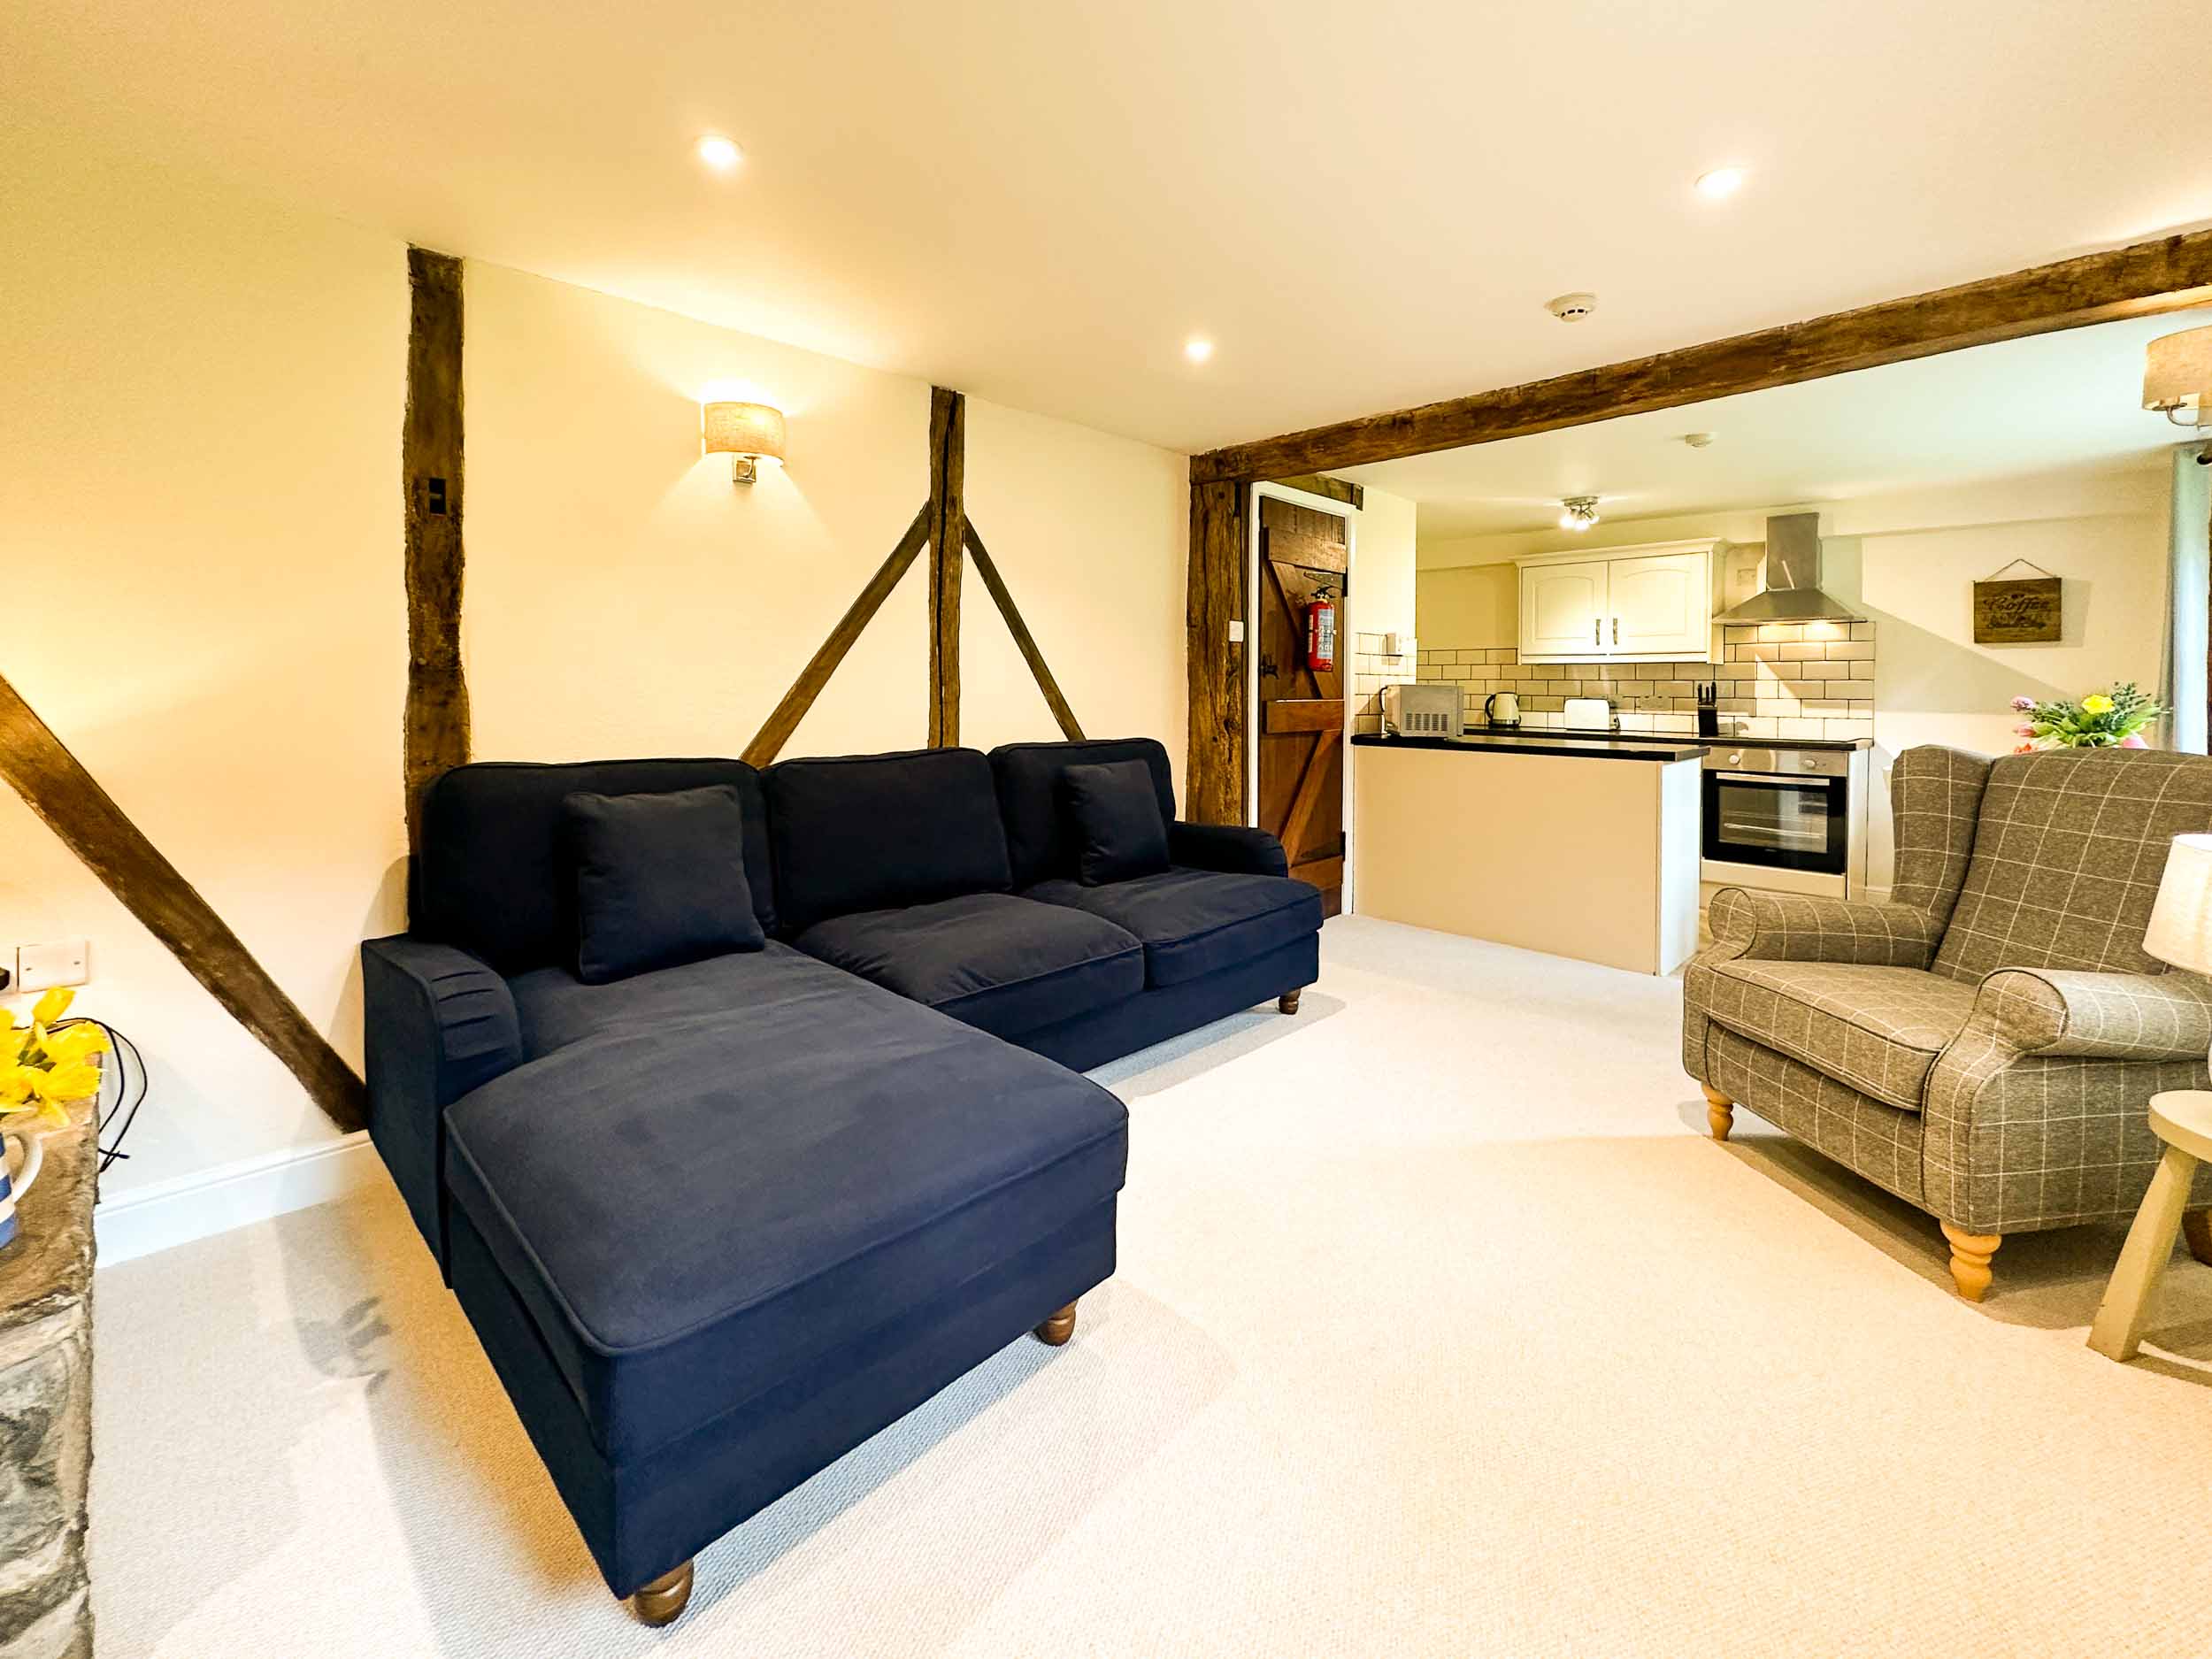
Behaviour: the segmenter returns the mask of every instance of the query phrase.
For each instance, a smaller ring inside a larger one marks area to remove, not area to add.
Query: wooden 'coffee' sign
[[[1980,580],[1973,584],[1973,641],[1978,643],[2057,642],[2062,639],[2062,580],[2059,577],[2046,575],[2035,578]]]

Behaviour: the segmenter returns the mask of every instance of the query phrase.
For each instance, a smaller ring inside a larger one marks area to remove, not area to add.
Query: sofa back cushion
[[[1954,910],[1968,872],[1983,799],[1993,762],[1989,757],[1943,746],[1924,745],[1898,753],[1893,764],[1891,783],[1894,848],[1892,901],[1932,916],[1940,928]]]
[[[570,794],[661,794],[726,783],[735,788],[744,825],[743,860],[757,918],[771,932],[776,927],[773,872],[760,776],[749,764],[733,759],[638,759],[562,764],[479,763],[455,768],[433,782],[424,798],[420,841],[413,875],[411,932],[469,950],[508,975],[535,967],[575,965],[577,940],[572,854],[565,830],[564,802]]]
[[[1171,775],[1164,746],[1150,738],[1011,744],[992,750],[990,757],[1016,889],[1024,889],[1047,879],[1078,876],[1078,841],[1059,783],[1060,774],[1069,766],[1136,759],[1145,762],[1157,793],[1163,822],[1175,821],[1175,805]]]
[[[762,950],[765,934],[755,914],[742,855],[745,824],[741,800],[733,786],[724,784],[677,792],[615,795],[578,791],[565,798],[565,826],[575,872],[577,918],[576,978],[594,986],[732,952]]]
[[[2165,966],[2143,950],[2142,941],[2173,836],[2212,829],[2212,758],[2150,750],[2047,750],[1998,758],[1989,769],[1965,879],[1933,965],[1937,972],[1973,983],[2001,967],[2159,973]]]
[[[772,766],[764,775],[777,879],[779,932],[792,937],[829,917],[924,902],[965,894],[1007,891],[1010,884],[1006,839],[1000,822],[989,762],[979,750],[941,749],[868,757],[791,760]]]

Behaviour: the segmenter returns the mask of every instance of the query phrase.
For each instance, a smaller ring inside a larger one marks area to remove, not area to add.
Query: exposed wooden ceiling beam
[[[1433,452],[1686,404],[2000,341],[2212,303],[2212,230],[2148,242],[1646,357],[1233,446],[1193,457],[1192,481],[1261,481]]]

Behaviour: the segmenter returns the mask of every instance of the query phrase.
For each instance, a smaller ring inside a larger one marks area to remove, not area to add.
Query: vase
[[[21,1228],[16,1210],[19,1202],[31,1189],[42,1166],[43,1150],[42,1137],[34,1133],[8,1133],[0,1137],[0,1251],[14,1242]],[[14,1153],[14,1168],[11,1173],[9,1153]]]

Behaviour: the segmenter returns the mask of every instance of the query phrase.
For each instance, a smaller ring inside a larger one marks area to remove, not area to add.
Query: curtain
[[[2177,750],[2205,754],[2208,745],[2208,657],[2212,606],[2212,465],[2199,465],[2199,456],[2212,453],[2212,445],[2189,444],[2177,447],[2172,453],[2172,480],[2165,640],[2162,653],[2160,697],[2172,710],[2167,720],[2167,745]]]

